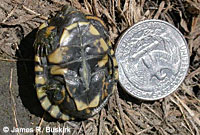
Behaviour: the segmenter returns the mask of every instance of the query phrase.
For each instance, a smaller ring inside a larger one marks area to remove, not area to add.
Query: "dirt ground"
[[[200,16],[200,0],[179,0],[175,1],[171,0],[104,0],[29,0],[0,0],[0,102],[0,134],[35,134],[39,135],[46,134],[51,134],[96,135],[112,134],[117,135],[127,135],[131,134],[136,135],[200,135]],[[172,24],[180,30],[187,40],[190,54],[190,66],[188,74],[183,82],[176,92],[163,99],[151,102],[146,102],[135,99],[125,93],[119,85],[117,90],[110,99],[108,105],[98,114],[93,117],[83,121],[72,121],[64,122],[58,121],[52,118],[46,113],[42,109],[37,99],[34,87],[34,74],[33,69],[34,65],[33,58],[33,44],[38,26],[47,19],[52,17],[64,4],[69,4],[79,9],[85,13],[89,13],[102,18],[105,22],[109,30],[114,48],[116,45],[117,41],[122,33],[128,28],[139,21],[149,19],[161,19],[167,21]],[[48,132],[47,127],[51,127],[51,129],[67,129],[65,133],[55,131],[50,133]],[[15,132],[14,128],[21,128],[20,133]]]

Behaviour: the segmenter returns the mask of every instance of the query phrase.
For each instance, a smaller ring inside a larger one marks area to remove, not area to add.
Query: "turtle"
[[[78,119],[86,119],[96,114],[106,105],[109,98],[117,86],[118,77],[117,62],[114,55],[114,52],[105,23],[98,17],[86,14],[71,6],[66,5],[53,17],[42,24],[38,29],[34,45],[34,57],[35,65],[34,69],[35,75],[35,85],[37,96],[41,104],[42,108],[50,114],[54,118],[66,121]]]

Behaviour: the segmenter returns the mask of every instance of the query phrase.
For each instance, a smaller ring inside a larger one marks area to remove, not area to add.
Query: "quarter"
[[[178,29],[172,25],[165,21],[152,19],[153,20],[146,20],[138,23],[131,27],[123,34],[118,43],[115,54],[117,61],[119,69],[119,81],[122,87],[131,95],[137,98],[144,100],[157,100],[163,98],[167,96],[176,90],[182,82],[186,76],[189,65],[189,55],[188,46],[186,41],[184,37]]]

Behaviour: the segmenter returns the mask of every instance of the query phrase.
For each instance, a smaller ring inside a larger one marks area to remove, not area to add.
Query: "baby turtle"
[[[103,21],[97,17],[85,14],[70,6],[64,6],[60,12],[54,17],[41,25],[39,28],[34,45],[35,51],[35,84],[38,98],[44,110],[50,113],[51,116],[55,118],[64,120],[85,119],[92,116],[100,111],[104,107],[116,86],[118,78],[117,62],[116,61],[107,30]]]

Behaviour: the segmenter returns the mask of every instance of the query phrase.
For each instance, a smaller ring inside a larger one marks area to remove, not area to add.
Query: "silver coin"
[[[144,100],[155,100],[163,98],[175,91],[182,82],[186,76],[189,65],[189,56],[188,47],[184,37],[179,30],[172,25],[164,21],[152,19],[153,20],[149,20],[143,21],[131,27],[123,34],[118,43],[115,54],[118,63],[119,69],[119,81],[121,85],[128,93],[137,98]]]

